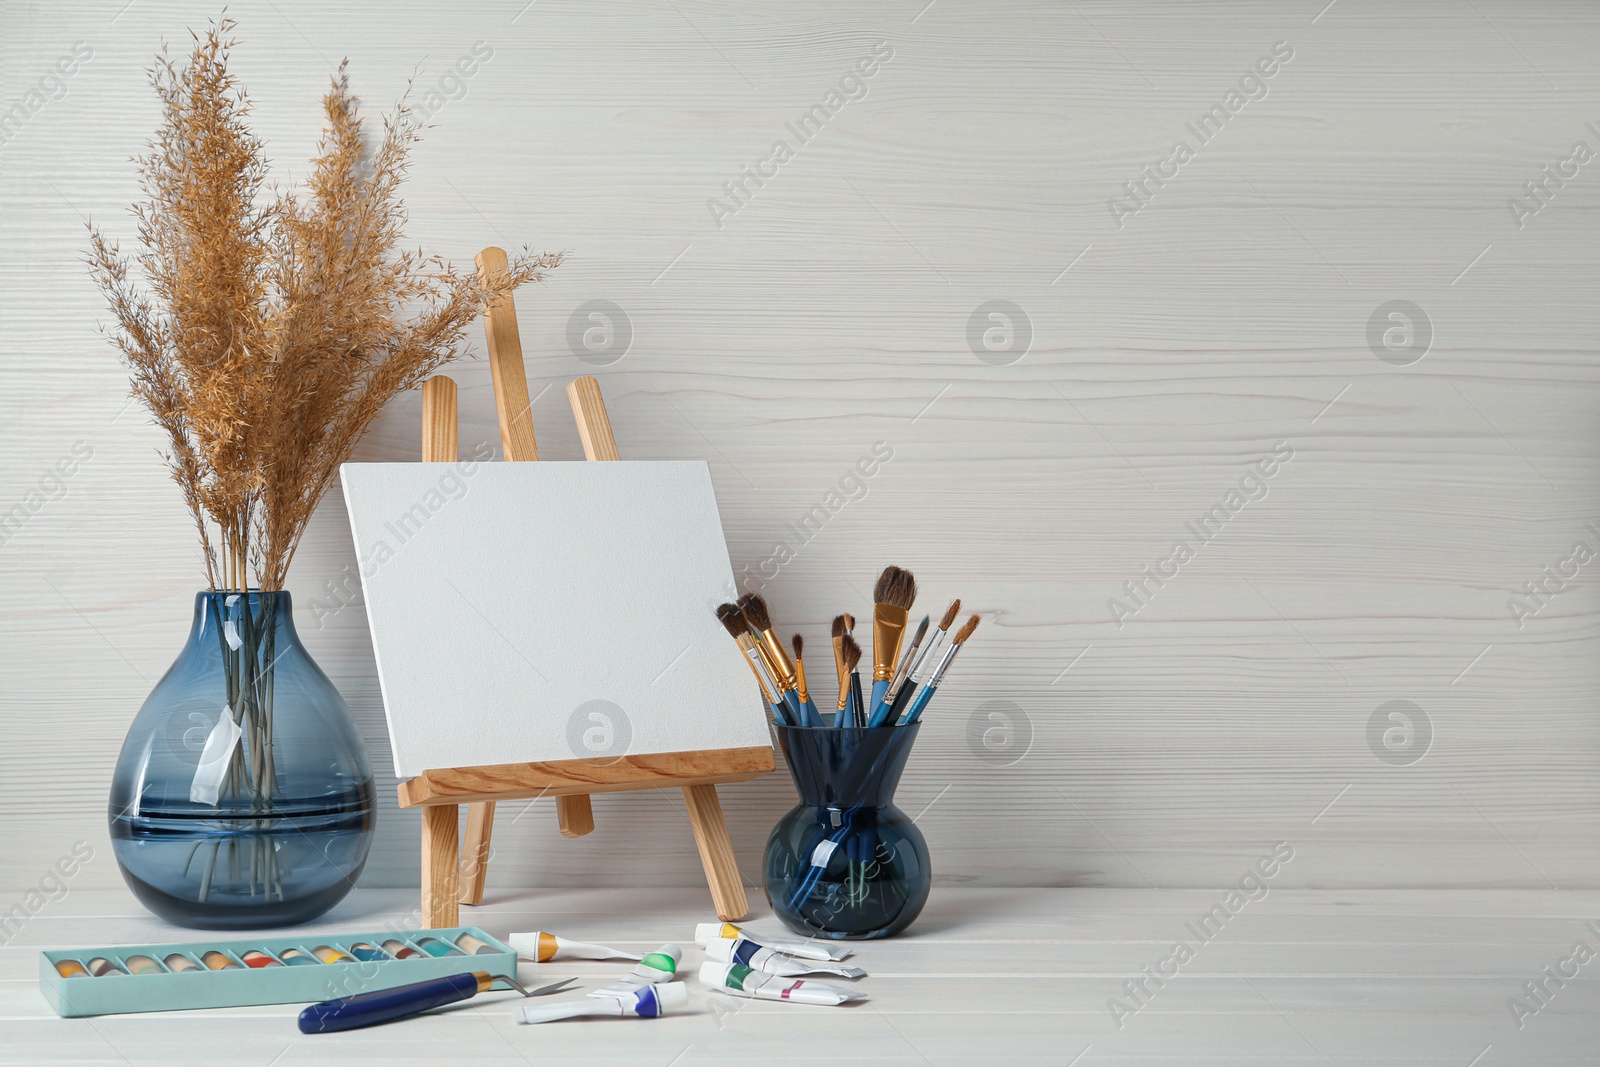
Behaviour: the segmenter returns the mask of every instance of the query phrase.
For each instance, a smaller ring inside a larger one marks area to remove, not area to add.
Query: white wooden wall
[[[873,577],[890,561],[913,569],[934,612],[954,594],[988,617],[931,714],[900,797],[926,830],[944,884],[1205,887],[1234,881],[1278,839],[1295,845],[1280,886],[1600,886],[1600,610],[1592,560],[1519,626],[1507,601],[1582,543],[1599,554],[1598,162],[1581,167],[1520,230],[1506,202],[1584,143],[1600,152],[1600,10],[1578,2],[1023,2],[629,3],[237,0],[237,62],[283,180],[304,177],[326,76],[342,55],[374,113],[414,78],[424,94],[482,40],[494,53],[434,115],[408,190],[414,240],[466,263],[485,244],[571,250],[569,263],[518,301],[542,457],[582,458],[562,387],[580,372],[600,376],[624,457],[710,460],[736,568],[756,568],[880,440],[894,456],[765,586],[776,612],[820,648],[836,611],[864,612]],[[116,885],[103,819],[110,770],[129,719],[178,649],[199,578],[187,520],[98,324],[107,317],[79,262],[87,216],[129,237],[135,154],[158,120],[141,71],[164,38],[180,45],[218,6],[185,0],[7,3],[0,18],[0,107],[15,105],[80,41],[94,54],[0,146],[0,512],[19,504],[75,446],[93,452],[0,549],[0,883],[11,901],[79,838],[98,848],[82,884]],[[560,840],[549,803],[502,811],[490,886],[694,883],[701,874],[676,795],[597,798],[594,836]],[[365,620],[356,606],[318,622],[310,602],[354,560],[341,503],[328,499],[292,575],[305,639],[355,709],[379,769],[384,806],[366,885],[416,882],[417,817],[397,810]],[[1281,40],[1294,57],[1120,229],[1108,206]],[[792,791],[776,776],[724,794],[746,875]],[[633,333],[625,358],[597,367],[573,354],[568,319],[595,299],[623,308]],[[787,130],[881,42],[894,54],[807,144]],[[1293,452],[1208,545],[1186,531],[1282,441]],[[1021,308],[1032,340],[1025,354],[969,346],[974,311],[997,299]],[[1396,299],[1420,307],[1432,338],[1406,352],[1368,346],[1369,318]],[[720,229],[707,203],[781,139],[794,154]],[[462,364],[463,446],[498,441],[486,365]],[[1107,604],[1182,538],[1195,554],[1119,627]],[[406,397],[359,450],[366,461],[416,457],[419,404]],[[1368,723],[1391,700],[1411,701],[1429,725],[1389,751]]]

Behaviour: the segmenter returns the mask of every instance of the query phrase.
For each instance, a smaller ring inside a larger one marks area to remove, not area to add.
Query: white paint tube
[[[650,985],[622,996],[547,1004],[517,1003],[513,1009],[513,1017],[518,1023],[531,1024],[585,1016],[607,1016],[653,1018],[681,1009],[689,1003],[686,983],[670,983],[659,985]]]
[[[507,944],[515,950],[520,958],[542,963],[558,959],[624,959],[637,961],[642,959],[641,954],[626,952],[605,946],[566,939],[546,932],[538,931],[525,933],[512,933],[505,939]]]
[[[744,929],[731,923],[701,923],[696,925],[696,942],[704,946],[711,940],[721,938],[733,939],[742,936],[755,939],[762,945],[790,956],[814,960],[841,960],[849,957],[853,952],[847,947],[821,940],[807,940],[770,937]]]
[[[866,972],[861,967],[803,960],[790,956],[742,936],[736,939],[717,938],[708,941],[705,946],[707,959],[716,962],[741,964],[763,973],[781,976],[796,976],[812,974],[830,974],[852,979],[866,976]]]
[[[646,986],[671,982],[676,974],[677,966],[682,957],[682,950],[677,944],[664,944],[653,952],[645,955],[629,974],[601,988],[588,993],[589,997],[613,997],[626,996]]]
[[[708,961],[702,965],[699,976],[703,983],[728,995],[752,999],[787,1001],[794,1003],[832,1006],[867,998],[864,992],[840,984],[765,974],[736,963],[721,963]]]

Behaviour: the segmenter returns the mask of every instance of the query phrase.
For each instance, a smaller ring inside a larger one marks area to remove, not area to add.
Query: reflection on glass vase
[[[932,884],[926,840],[911,819],[893,803],[893,796],[921,724],[869,728],[775,727],[801,802],[774,827],[766,847],[764,867],[766,893],[775,913],[791,929],[804,935],[833,939],[872,939],[889,937],[905,929],[922,911]]]
[[[193,623],[183,650],[149,696],[131,726],[117,764],[108,806],[114,854],[127,884],[148,909],[171,922],[196,928],[239,928],[284,925],[307,921],[327,911],[350,891],[366,860],[374,821],[373,782],[366,751],[346,703],[305,651],[294,628],[288,592],[202,592],[196,597]]]

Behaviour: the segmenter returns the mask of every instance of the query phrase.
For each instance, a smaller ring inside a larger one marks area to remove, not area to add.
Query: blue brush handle
[[[929,685],[923,687],[915,699],[910,710],[901,725],[909,725],[916,722],[930,701],[933,695],[937,690],[936,686]]]
[[[794,720],[785,703],[771,703],[769,705],[777,721],[785,725],[794,726],[803,724]]]
[[[785,690],[782,696],[785,706],[788,710],[787,717],[792,724],[802,726],[812,725],[808,720],[803,706],[799,699],[796,690]]]
[[[892,712],[892,705],[886,698],[879,700],[875,706],[867,724],[871,727],[879,727],[890,723]]]
[[[874,710],[872,720],[877,718],[876,708],[884,702],[889,685],[889,681],[873,681],[871,691],[871,701],[870,705]],[[869,722],[870,725],[878,725],[874,722]]]
[[[803,704],[804,714],[804,725],[811,727],[821,727],[825,725],[815,704],[809,697]]]
[[[300,1031],[307,1034],[327,1033],[355,1029],[403,1018],[440,1006],[473,998],[479,990],[479,979],[474,973],[464,973],[313,1004],[300,1013],[298,1023]]]

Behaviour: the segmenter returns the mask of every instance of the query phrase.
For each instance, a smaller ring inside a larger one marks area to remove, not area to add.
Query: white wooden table
[[[1187,927],[1224,897],[1216,890],[939,889],[919,922],[900,939],[856,946],[869,1001],[840,1009],[733,1000],[705,992],[692,978],[690,1008],[680,1016],[656,1020],[592,1019],[529,1027],[511,1022],[511,994],[492,993],[455,1009],[356,1033],[305,1037],[294,1026],[298,1005],[76,1019],[57,1019],[36,989],[37,949],[190,938],[143,913],[125,892],[76,891],[38,913],[0,952],[0,1062],[33,1064],[330,1063],[356,1067],[435,1062],[491,1067],[553,1063],[609,1063],[680,1067],[696,1063],[833,1064],[1436,1064],[1450,1067],[1600,1063],[1600,958],[1586,964],[1518,1028],[1507,1001],[1570,954],[1575,941],[1599,950],[1600,893],[1555,891],[1279,890],[1242,908],[1210,942],[1201,943]],[[696,971],[702,952],[690,943],[693,922],[710,919],[704,889],[493,892],[467,919],[497,934],[537,928],[644,951],[670,939],[685,944],[684,970]],[[358,891],[308,933],[371,930],[407,922],[416,891]],[[1155,969],[1180,938],[1196,948],[1191,960],[1117,1027],[1107,1003],[1150,964]],[[582,975],[588,988],[626,963],[523,965],[523,974]],[[777,931],[763,904],[751,924]]]

